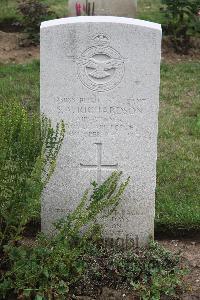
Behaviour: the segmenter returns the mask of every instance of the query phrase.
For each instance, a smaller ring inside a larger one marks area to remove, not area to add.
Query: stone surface
[[[89,0],[90,3],[95,3],[95,15],[97,16],[101,15],[110,16],[131,17],[135,17],[136,13],[137,5],[137,0]],[[74,0],[69,0],[68,5],[68,10],[69,16],[76,16],[76,11],[75,6],[77,2],[81,4],[85,4],[87,2],[84,0],[78,0],[80,1]]]
[[[63,119],[68,127],[65,139],[58,160],[56,170],[45,191],[42,203],[42,230],[47,233],[51,231],[53,222],[75,208],[85,190],[93,180],[102,182],[115,170],[123,171],[124,178],[131,177],[131,181],[119,206],[117,213],[105,221],[104,237],[139,240],[139,245],[143,245],[154,232],[154,207],[156,179],[157,141],[158,120],[161,42],[161,27],[157,24],[128,18],[108,17],[75,17],[44,22],[41,27],[41,111],[51,118],[54,124]]]

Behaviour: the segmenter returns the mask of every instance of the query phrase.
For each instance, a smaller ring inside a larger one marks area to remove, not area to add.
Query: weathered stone
[[[90,4],[94,3],[95,11],[95,15],[98,16],[103,16],[101,15],[110,16],[131,17],[136,17],[137,1],[138,0],[89,0]],[[76,1],[78,0],[69,0],[68,5],[68,12],[69,16],[76,16],[76,11],[75,7],[77,2],[83,5],[87,2],[84,0]]]
[[[154,218],[156,174],[158,116],[160,71],[161,29],[159,24],[126,18],[108,17],[76,17],[45,22],[41,25],[41,111],[51,118],[54,123],[64,120],[68,127],[65,139],[58,159],[56,171],[46,189],[42,203],[42,228],[45,233],[51,232],[53,222],[75,208],[84,192],[92,181],[102,182],[115,170],[123,171],[124,178],[131,177],[131,181],[116,214],[105,220],[104,234],[105,238],[131,239],[143,246],[154,232]]]

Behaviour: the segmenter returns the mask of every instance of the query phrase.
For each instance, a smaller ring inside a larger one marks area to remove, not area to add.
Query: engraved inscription
[[[69,112],[73,114],[86,114],[90,115],[95,114],[107,114],[114,115],[134,115],[138,113],[142,113],[145,102],[149,99],[143,98],[118,98],[114,98],[104,97],[103,100],[101,98],[90,96],[92,97],[82,97],[78,98],[72,97],[57,97],[58,108],[64,112]],[[109,104],[104,105],[105,102]],[[62,103],[62,108],[60,107]]]
[[[129,96],[130,97],[123,97],[119,94],[112,98],[104,94],[102,95],[98,95],[94,94],[86,97],[67,97],[63,96],[55,97],[55,101],[57,102],[57,107],[61,119],[65,119],[67,115],[67,125],[69,128],[68,134],[71,136],[81,135],[93,138],[111,135],[110,136],[121,134],[134,135],[138,137],[141,136],[135,122],[135,118],[140,117],[145,111],[147,106],[147,102],[151,102],[150,98]],[[148,139],[150,134],[146,128],[143,132]],[[128,119],[127,116],[131,116]]]
[[[127,234],[125,238],[103,238],[101,241],[102,244],[105,245],[106,248],[117,248],[129,250],[132,249],[138,249],[139,247],[139,239],[138,235],[131,237],[131,236]]]
[[[95,143],[97,147],[97,164],[89,164],[91,165],[83,164],[81,162],[80,166],[83,168],[90,169],[96,169],[97,171],[97,183],[101,183],[101,170],[104,169],[116,169],[118,166],[118,164],[113,164],[115,165],[109,164],[102,164],[102,143]]]
[[[121,56],[116,50],[109,46],[110,38],[103,34],[97,34],[92,40],[95,45],[89,48],[84,51],[77,61],[78,69],[78,74],[81,81],[86,87],[92,90],[99,92],[103,92],[115,88],[121,81],[123,77],[124,73],[124,60]]]

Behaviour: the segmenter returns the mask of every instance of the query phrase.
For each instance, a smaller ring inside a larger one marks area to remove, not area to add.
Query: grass
[[[56,14],[59,17],[66,17],[68,12],[67,8],[68,4],[68,0],[45,0],[45,1]]]
[[[137,14],[137,18],[140,19],[154,22],[161,23],[161,24],[164,22],[163,17],[160,11],[161,6],[161,0],[140,0],[138,1]]]
[[[16,9],[17,5],[17,1],[11,0],[0,0],[1,1],[0,6],[0,23],[3,22],[12,22],[19,21],[20,19],[19,15],[17,13]]]
[[[30,111],[39,111],[39,62],[36,61],[31,64],[11,65],[0,65],[0,101],[4,100],[11,101],[16,99],[21,101],[26,108]]]
[[[189,63],[172,64],[170,65],[166,64],[162,65],[161,74],[161,101],[159,125],[159,146],[158,169],[157,200],[157,225],[161,228],[166,225],[171,228],[190,229],[200,228],[200,187],[199,183],[200,165],[200,88],[199,84],[200,80],[200,63],[191,62]]]
[[[187,62],[189,63],[169,64],[162,64],[161,71],[161,92],[159,124],[159,141],[158,145],[159,149],[157,177],[156,206],[156,221],[157,229],[167,230],[188,229],[200,229],[200,187],[199,183],[200,165],[200,95],[200,62]],[[20,65],[2,65],[0,68],[0,100],[7,100],[18,99],[31,111],[39,111],[39,62],[33,62],[32,64]]]

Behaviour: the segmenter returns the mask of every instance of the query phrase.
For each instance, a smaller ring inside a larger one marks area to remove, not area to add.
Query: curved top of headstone
[[[108,16],[81,16],[77,17],[72,17],[56,19],[48,21],[45,21],[41,23],[41,28],[44,28],[54,26],[69,24],[82,23],[113,23],[122,24],[133,25],[137,26],[146,27],[157,30],[161,31],[161,26],[160,24],[142,20],[129,18],[122,17]]]

